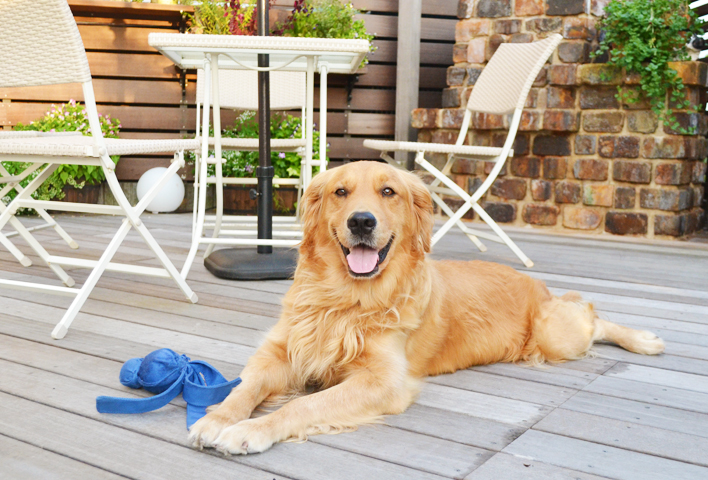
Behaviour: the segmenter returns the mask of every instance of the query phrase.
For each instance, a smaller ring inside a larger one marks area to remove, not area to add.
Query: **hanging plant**
[[[697,107],[691,105],[685,94],[685,86],[675,70],[669,67],[669,62],[690,60],[685,44],[690,40],[692,35],[702,33],[702,23],[690,7],[688,0],[613,0],[605,7],[606,17],[598,21],[598,30],[603,32],[598,50],[591,55],[594,58],[609,52],[608,64],[623,68],[628,73],[640,74],[640,91],[618,88],[618,99],[623,102],[634,104],[646,99],[649,103],[653,112],[671,128],[685,134],[694,132],[681,128],[673,113],[668,108],[666,92],[670,92],[670,103],[673,108],[697,111]]]

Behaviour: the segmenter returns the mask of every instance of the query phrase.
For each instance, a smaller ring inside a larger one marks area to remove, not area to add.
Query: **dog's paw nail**
[[[246,441],[244,441],[241,446],[242,450],[244,450],[246,453],[248,450],[248,442]]]

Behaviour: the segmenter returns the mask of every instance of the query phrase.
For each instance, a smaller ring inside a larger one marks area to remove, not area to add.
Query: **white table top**
[[[219,68],[236,69],[253,68],[257,67],[257,54],[269,54],[270,68],[277,68],[283,66],[280,70],[303,71],[307,69],[307,57],[315,57],[317,65],[326,63],[329,73],[341,73],[350,74],[356,72],[365,56],[369,51],[369,41],[361,39],[340,39],[262,36],[220,35],[165,33],[149,33],[148,43],[170,59],[182,69],[202,69],[205,53],[219,53]]]

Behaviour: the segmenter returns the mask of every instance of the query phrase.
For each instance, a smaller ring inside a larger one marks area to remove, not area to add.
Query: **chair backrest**
[[[553,34],[543,40],[531,43],[507,43],[501,44],[481,73],[473,87],[467,105],[468,110],[493,114],[506,114],[523,108],[527,96],[532,85],[541,69],[561,41],[563,36],[557,34]]]
[[[258,72],[250,70],[219,70],[219,103],[221,108],[227,108],[243,110],[258,110]],[[306,101],[306,72],[270,71],[270,110],[287,110],[304,108]],[[197,72],[197,103],[202,105],[204,93],[204,71],[200,68]]]
[[[0,47],[4,51],[0,58],[0,87],[47,85],[70,83],[83,83],[92,80],[83,44],[71,11],[66,0],[0,0]]]

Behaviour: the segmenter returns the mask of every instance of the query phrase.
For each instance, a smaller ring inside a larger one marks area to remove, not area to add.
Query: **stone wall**
[[[676,110],[676,117],[682,127],[694,127],[696,135],[682,135],[662,123],[646,104],[621,104],[616,97],[618,89],[637,89],[637,79],[602,63],[590,63],[589,52],[597,47],[595,21],[602,13],[607,0],[593,0],[587,13],[585,0],[460,0],[453,63],[448,71],[442,109],[418,109],[413,112],[413,126],[419,129],[419,141],[454,143],[459,132],[464,105],[484,65],[502,42],[531,42],[554,32],[561,33],[564,39],[548,64],[539,74],[527,100],[514,148],[514,157],[510,158],[496,181],[480,203],[497,222],[518,225],[532,225],[552,229],[653,237],[682,237],[702,227],[705,215],[700,206],[704,191],[708,145],[705,135],[708,128],[705,114]],[[510,117],[475,113],[466,144],[502,146]],[[708,65],[696,61],[672,64],[687,86],[686,93],[694,104],[704,106],[708,76]],[[455,182],[472,194],[492,168],[488,162],[459,158],[452,169]],[[432,155],[429,160],[441,167],[445,157]],[[466,218],[474,219],[471,210]]]

